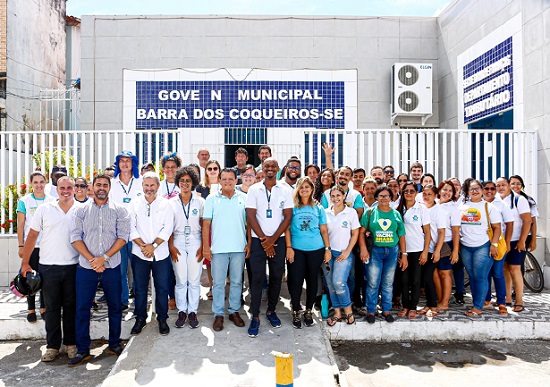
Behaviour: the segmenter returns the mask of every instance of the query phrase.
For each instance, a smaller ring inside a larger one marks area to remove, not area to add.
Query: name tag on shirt
[[[266,212],[266,218],[270,219],[271,217],[272,219],[272,211],[271,209],[267,209]]]
[[[131,199],[132,198],[123,198],[123,203],[130,203]]]

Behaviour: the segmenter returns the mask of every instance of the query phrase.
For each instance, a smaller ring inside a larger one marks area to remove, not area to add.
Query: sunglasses
[[[398,182],[401,183],[405,183],[408,181],[405,179],[399,179]]]
[[[415,194],[416,192],[417,191],[410,189],[412,190],[404,190],[403,193],[406,194]]]
[[[496,187],[484,187],[484,190],[487,191],[496,191]]]
[[[327,262],[325,265],[325,270],[328,272],[330,272],[330,266]]]
[[[384,173],[387,174],[394,174],[394,171],[392,170],[385,170]]]
[[[218,171],[218,167],[208,167],[207,170],[210,171]]]
[[[87,188],[87,185],[85,184],[75,184],[75,188],[83,188],[81,189]]]

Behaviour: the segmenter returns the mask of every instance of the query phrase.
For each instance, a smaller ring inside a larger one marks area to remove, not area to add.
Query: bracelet
[[[288,249],[292,249],[294,247],[290,246],[285,247]]]
[[[408,253],[406,252],[402,252],[401,255],[405,255],[408,256]]]
[[[18,246],[19,248],[24,247],[23,245],[20,245]]]

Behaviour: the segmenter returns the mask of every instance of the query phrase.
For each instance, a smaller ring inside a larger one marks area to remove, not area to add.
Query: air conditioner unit
[[[391,119],[392,125],[397,116],[418,116],[422,118],[422,126],[426,123],[427,119],[432,116],[432,77],[433,67],[431,63],[396,63],[392,66],[391,109]]]

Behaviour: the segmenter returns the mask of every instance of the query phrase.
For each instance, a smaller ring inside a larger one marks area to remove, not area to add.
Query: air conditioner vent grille
[[[418,71],[415,66],[409,65],[405,65],[399,70],[398,74],[398,78],[401,83],[407,86],[409,86],[413,85],[418,81],[419,75]]]
[[[399,95],[398,100],[399,107],[403,110],[407,112],[410,112],[417,108],[419,103],[419,99],[418,97],[414,92],[410,91],[405,91]]]

